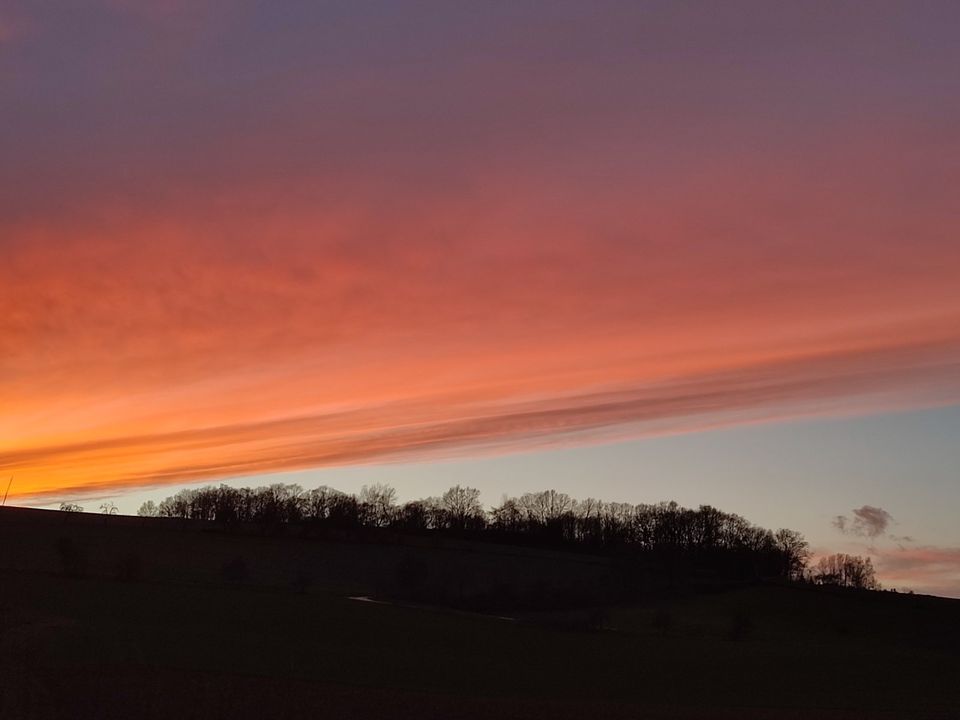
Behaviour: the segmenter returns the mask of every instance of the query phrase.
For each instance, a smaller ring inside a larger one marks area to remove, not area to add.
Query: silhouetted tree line
[[[671,502],[635,505],[590,499],[576,500],[564,493],[550,490],[503,498],[498,506],[485,511],[477,489],[457,485],[441,496],[398,504],[394,489],[384,485],[365,486],[357,496],[324,487],[308,490],[296,485],[277,484],[257,488],[208,487],[182,490],[157,505],[149,501],[139,510],[140,515],[205,520],[224,524],[253,523],[273,527],[291,524],[346,530],[382,528],[411,533],[441,533],[472,539],[611,553],[672,567],[683,566],[707,568],[723,575],[804,579],[809,548],[801,533],[786,529],[771,531],[752,524],[742,517],[705,505],[693,510]]]
[[[814,584],[870,590],[880,590],[881,586],[876,577],[872,561],[868,558],[839,553],[819,558],[818,562],[807,571],[807,579]]]

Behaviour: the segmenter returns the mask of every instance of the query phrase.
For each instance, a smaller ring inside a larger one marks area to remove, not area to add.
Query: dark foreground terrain
[[[608,559],[540,550],[392,536],[377,539],[276,537],[228,534],[199,523],[13,509],[0,510],[0,718],[285,718],[545,718],[758,719],[960,718],[960,602],[928,597],[770,585],[670,592],[659,586],[606,607],[582,604],[594,589],[616,585],[619,571]],[[456,586],[459,597],[496,597],[490,608],[460,603],[428,603],[408,590],[432,585]],[[574,586],[580,603],[572,609],[537,610],[531,596],[544,600]],[[518,598],[512,611],[503,598]]]

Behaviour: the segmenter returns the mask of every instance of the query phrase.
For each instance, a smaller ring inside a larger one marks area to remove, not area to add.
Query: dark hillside
[[[653,590],[632,602],[592,607],[596,623],[579,622],[588,610],[517,611],[506,619],[390,597],[399,577],[448,573],[466,584],[522,583],[548,596],[573,577],[583,589],[618,583],[620,570],[609,558],[388,534],[347,540],[227,534],[201,522],[8,509],[0,510],[0,718],[218,717],[547,718],[785,718],[955,718],[960,702],[960,602],[926,597],[768,584],[707,592]],[[349,596],[368,596],[385,602],[352,601]]]
[[[322,537],[298,535],[295,528],[278,527],[261,532],[255,527],[227,528],[212,522],[166,518],[144,518],[8,508],[0,510],[0,541],[4,550],[0,568],[64,574],[109,580],[133,574],[138,581],[211,584],[227,582],[258,587],[312,589],[342,595],[396,595],[457,605],[490,601],[499,594],[524,605],[543,598],[577,596],[580,604],[603,602],[620,595],[621,572],[616,563],[607,558],[583,554],[379,530],[329,531]]]

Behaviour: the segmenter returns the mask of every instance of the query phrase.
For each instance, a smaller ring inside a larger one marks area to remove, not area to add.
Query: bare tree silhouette
[[[880,584],[877,580],[872,562],[869,558],[839,553],[821,557],[810,571],[810,578],[816,584],[871,590],[880,589]]]
[[[136,514],[141,517],[155,517],[159,516],[159,509],[154,501],[148,500],[141,505]]]
[[[445,492],[439,502],[445,517],[446,526],[451,529],[463,530],[469,527],[477,527],[485,522],[484,513],[480,500],[480,493],[478,489],[456,485]]]
[[[182,490],[158,504],[144,503],[138,514],[211,521],[224,524],[251,523],[272,533],[290,524],[319,529],[374,532],[389,528],[397,531],[466,533],[472,538],[616,554],[627,566],[638,565],[631,558],[673,573],[689,573],[699,568],[718,576],[746,580],[771,576],[795,581],[807,578],[818,583],[873,587],[872,567],[848,562],[841,571],[831,566],[806,575],[809,550],[803,535],[788,529],[772,531],[753,525],[742,517],[705,505],[693,510],[671,502],[635,505],[589,499],[580,502],[555,489],[523,494],[517,498],[504,497],[499,505],[487,512],[481,506],[479,489],[456,485],[439,497],[412,501],[398,507],[394,488],[382,484],[364,486],[356,497],[324,486],[306,492],[301,486],[276,484],[265,487],[238,489],[222,486]]]
[[[396,492],[392,487],[382,484],[375,484],[368,486],[363,486],[358,497],[362,516],[366,524],[376,527],[384,527],[390,524],[393,518],[396,505]]]

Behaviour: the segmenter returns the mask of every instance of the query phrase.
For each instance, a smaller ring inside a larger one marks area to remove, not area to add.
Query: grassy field
[[[958,718],[960,709],[960,602],[908,595],[841,593],[790,587],[759,586],[706,594],[663,594],[603,609],[601,630],[576,629],[564,613],[506,612],[512,619],[418,605],[363,602],[349,596],[377,596],[398,565],[415,558],[443,578],[453,565],[469,569],[455,577],[477,584],[487,568],[502,567],[499,581],[519,576],[548,588],[572,573],[580,584],[610,582],[612,570],[606,560],[523,549],[448,543],[381,543],[229,536],[189,524],[8,509],[0,511],[0,718],[142,717],[521,718],[823,718]]]

